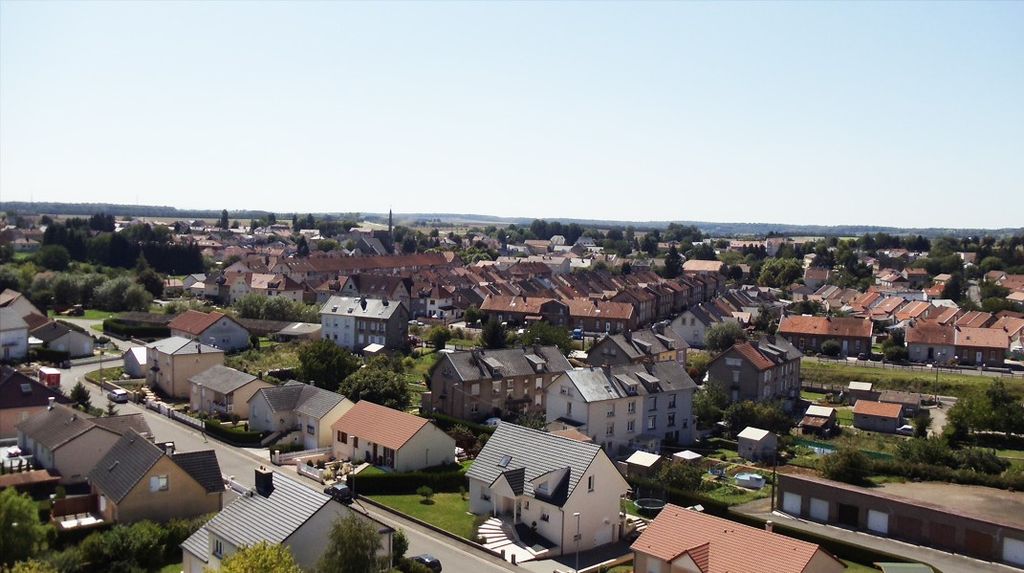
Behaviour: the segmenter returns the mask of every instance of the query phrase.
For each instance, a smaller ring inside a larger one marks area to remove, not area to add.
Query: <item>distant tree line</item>
[[[113,232],[113,217],[97,213],[88,219],[70,218],[63,222],[52,222],[43,234],[43,247],[59,247],[65,250],[70,260],[98,264],[111,267],[130,268],[135,266],[141,255],[150,263],[154,270],[161,273],[182,274],[201,272],[204,268],[203,260],[199,247],[193,244],[178,244],[170,242],[170,231],[165,227],[146,224],[134,225],[119,232]],[[60,252],[50,248],[46,256],[60,258]]]

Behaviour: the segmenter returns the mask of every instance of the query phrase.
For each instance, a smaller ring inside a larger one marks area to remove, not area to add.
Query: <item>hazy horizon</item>
[[[915,3],[447,3],[1,2],[0,6],[0,200],[162,204],[184,209],[262,209],[283,212],[461,213],[529,218],[915,227],[998,228],[1024,226],[1024,78],[1019,65],[1024,59],[1024,2]]]

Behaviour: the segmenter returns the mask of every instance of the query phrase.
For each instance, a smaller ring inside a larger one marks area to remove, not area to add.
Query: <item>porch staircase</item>
[[[520,541],[512,525],[496,517],[491,517],[481,524],[477,532],[478,536],[483,538],[483,547],[503,555],[505,560],[511,562],[519,563],[533,560],[543,556],[548,553],[549,549],[543,549],[539,551],[527,546]]]

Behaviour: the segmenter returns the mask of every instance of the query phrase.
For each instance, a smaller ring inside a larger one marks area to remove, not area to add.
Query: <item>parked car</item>
[[[111,402],[120,403],[127,403],[129,400],[129,393],[123,389],[118,388],[111,390],[107,393],[107,397]]]
[[[914,436],[914,426],[907,424],[901,426],[896,429],[896,433],[900,435],[910,436]]]
[[[500,417],[492,417],[484,420],[484,425],[492,427],[497,427],[500,422],[502,421]]]
[[[343,483],[336,483],[329,486],[324,489],[324,493],[326,494],[335,500],[345,504],[350,504],[353,500],[353,496],[352,491],[349,486]]]
[[[420,554],[411,558],[411,560],[419,563],[425,566],[435,573],[441,573],[442,569],[442,566],[439,560],[435,557],[429,554]]]
[[[584,338],[584,332],[582,328],[575,328],[572,332],[571,336],[573,340],[583,340]]]

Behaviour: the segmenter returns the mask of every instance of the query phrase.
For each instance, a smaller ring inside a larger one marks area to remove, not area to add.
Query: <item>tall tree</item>
[[[297,251],[296,253],[298,257],[308,257],[310,254],[310,249],[307,241],[305,236],[300,236],[297,245]]]
[[[322,573],[364,573],[379,570],[382,565],[377,553],[382,545],[378,529],[372,522],[352,514],[334,522],[328,537],[328,544],[318,566],[318,571]]]
[[[347,350],[338,346],[328,339],[322,339],[302,345],[298,352],[300,364],[300,376],[304,379],[313,383],[317,386],[332,391],[336,391],[340,383],[360,366],[358,359]]]
[[[738,341],[746,340],[746,334],[742,328],[736,322],[721,322],[713,326],[706,331],[705,338],[705,343],[706,349],[712,352],[721,352],[726,350]]]
[[[665,264],[663,272],[664,277],[669,278],[676,278],[680,276],[682,272],[682,258],[674,244],[669,250],[665,260]]]
[[[36,504],[28,494],[20,494],[11,486],[0,491],[0,563],[7,565],[33,557],[44,549],[49,528],[40,522]]]
[[[360,369],[350,375],[340,383],[339,392],[353,401],[365,400],[394,409],[404,411],[409,407],[411,400],[409,389],[403,374],[394,371],[386,368],[369,366]]]
[[[504,348],[506,344],[506,333],[505,329],[502,325],[495,317],[491,316],[485,323],[481,331],[480,337],[480,341],[483,346],[488,349],[497,349]]]
[[[220,229],[228,229],[230,225],[229,220],[229,216],[228,212],[225,208],[224,210],[222,210],[220,219],[219,224]]]

